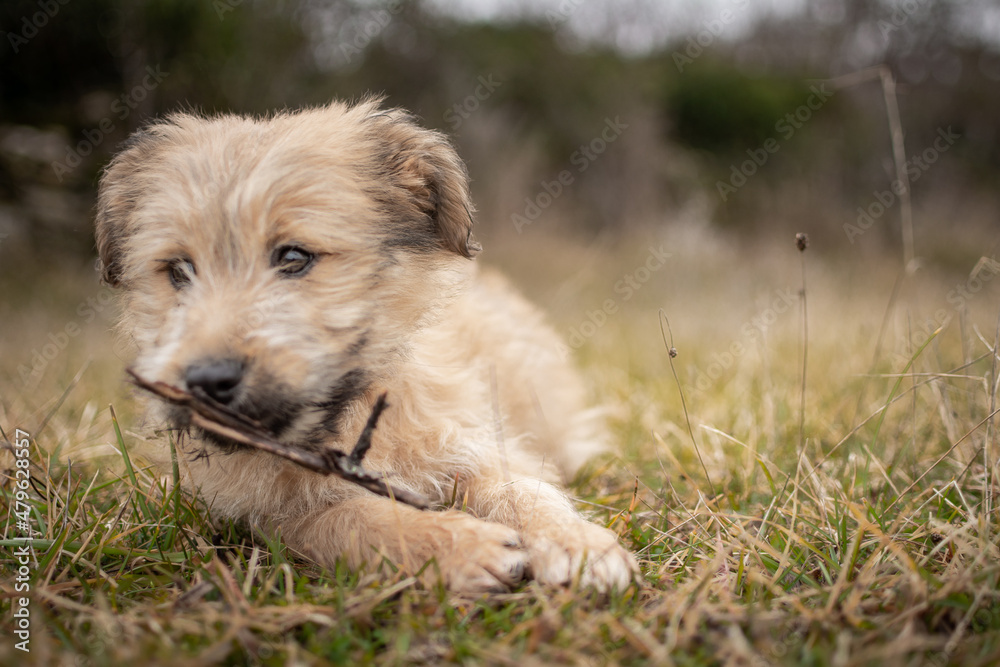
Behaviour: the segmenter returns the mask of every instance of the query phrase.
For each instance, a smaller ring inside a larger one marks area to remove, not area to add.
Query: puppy
[[[147,407],[151,420],[189,433],[184,445],[208,454],[190,459],[187,480],[216,513],[282,536],[289,547],[329,567],[339,558],[354,566],[386,559],[405,572],[439,572],[451,590],[473,593],[507,589],[528,575],[545,584],[565,585],[575,580],[602,589],[623,588],[638,571],[634,560],[609,530],[585,521],[554,483],[603,446],[601,430],[583,408],[580,381],[560,357],[560,342],[538,312],[495,275],[477,273],[467,172],[443,135],[421,128],[403,111],[381,109],[376,98],[263,118],[174,114],[134,135],[105,170],[100,182],[96,236],[105,281],[123,291],[121,333],[136,345],[136,371],[148,379],[203,391],[217,401],[255,420],[282,442],[314,450],[351,450],[379,393],[387,392],[390,406],[380,421],[364,466],[444,507],[459,505],[466,510],[420,511],[189,426],[182,411],[155,400]]]

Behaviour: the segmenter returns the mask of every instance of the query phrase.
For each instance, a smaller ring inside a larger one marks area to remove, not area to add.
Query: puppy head
[[[471,271],[467,262],[479,249],[472,237],[472,210],[464,166],[442,135],[419,127],[401,110],[380,110],[376,99],[351,106],[341,104],[263,119],[228,116],[208,119],[186,114],[174,115],[136,135],[108,167],[101,180],[95,233],[106,282],[124,288],[122,332],[137,346],[136,370],[148,379],[199,389],[257,420],[284,441],[317,444],[334,436],[343,409],[406,354],[408,341],[460,287]],[[179,413],[155,404],[153,415],[180,421]]]

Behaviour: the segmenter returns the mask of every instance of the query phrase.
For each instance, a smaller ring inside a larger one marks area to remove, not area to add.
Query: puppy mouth
[[[287,407],[274,411],[261,409],[257,404],[249,403],[241,406],[227,406],[228,410],[245,418],[275,439],[280,440],[289,432],[296,418],[297,412]],[[191,424],[190,413],[186,408],[172,407],[167,417],[170,424],[177,430],[188,433],[195,439],[228,453],[252,448],[245,444],[225,437],[196,425]]]
[[[224,405],[196,390],[194,394],[203,401],[208,401],[251,422],[255,426],[280,441],[290,430],[304,408],[300,403],[291,399],[283,392],[269,391],[266,398],[262,398],[246,395],[234,401],[230,404]],[[248,445],[235,441],[195,425],[191,423],[190,412],[186,407],[170,406],[166,415],[168,423],[176,430],[190,434],[193,438],[226,452],[233,452],[250,448]]]
[[[266,396],[256,395],[248,387],[244,394],[225,407],[251,421],[279,441],[313,450],[321,449],[340,436],[344,417],[350,405],[364,394],[370,383],[367,374],[360,370],[353,370],[342,375],[321,394],[322,400],[314,402],[297,401],[288,388],[269,382]],[[197,439],[229,453],[252,448],[246,445],[191,424],[188,409],[171,406],[166,419],[177,429],[191,433]]]

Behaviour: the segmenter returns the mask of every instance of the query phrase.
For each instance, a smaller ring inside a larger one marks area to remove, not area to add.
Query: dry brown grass
[[[451,662],[498,664],[991,665],[1000,657],[1000,565],[997,550],[997,365],[998,275],[969,282],[975,256],[960,275],[923,270],[905,278],[890,308],[896,265],[852,258],[825,260],[820,247],[807,254],[809,329],[804,421],[799,430],[802,375],[801,267],[792,239],[774,247],[749,248],[680,228],[598,246],[556,239],[533,227],[528,238],[486,240],[487,260],[508,268],[568,335],[611,299],[616,307],[576,351],[598,396],[610,406],[620,453],[595,462],[573,487],[583,506],[617,530],[643,561],[643,584],[604,601],[581,590],[546,590],[530,584],[511,594],[461,600],[439,590],[419,590],[410,579],[350,571],[323,572],[235,526],[214,524],[200,502],[182,495],[147,467],[142,431],[135,420],[103,317],[88,323],[33,383],[22,384],[17,370],[52,333],[81,318],[74,309],[101,290],[86,272],[67,270],[18,287],[35,295],[4,304],[4,354],[0,362],[0,423],[9,437],[16,427],[32,434],[31,524],[35,534],[31,576],[31,654],[14,649],[15,501],[13,479],[4,480],[0,663],[9,664],[357,664],[433,664]],[[614,285],[637,269],[662,242],[673,257],[627,298]],[[691,440],[657,320],[660,307],[668,314],[678,355],[674,360],[698,449]],[[124,427],[119,437],[107,404],[113,403]],[[765,333],[755,327],[782,304]],[[969,296],[960,309],[955,296],[963,286]],[[14,460],[5,453],[0,463],[11,473]]]

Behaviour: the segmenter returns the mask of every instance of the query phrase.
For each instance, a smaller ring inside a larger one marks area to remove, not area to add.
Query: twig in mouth
[[[381,414],[387,406],[385,393],[381,394],[373,407],[367,423],[351,453],[347,454],[335,449],[327,449],[320,452],[303,449],[277,441],[256,422],[218,403],[202,391],[190,392],[163,382],[150,382],[129,369],[127,371],[136,385],[170,403],[190,410],[191,423],[208,432],[277,456],[324,475],[336,475],[377,494],[394,499],[419,509],[427,509],[431,504],[419,494],[392,486],[386,482],[382,474],[364,469],[361,463],[371,444],[371,437]]]

